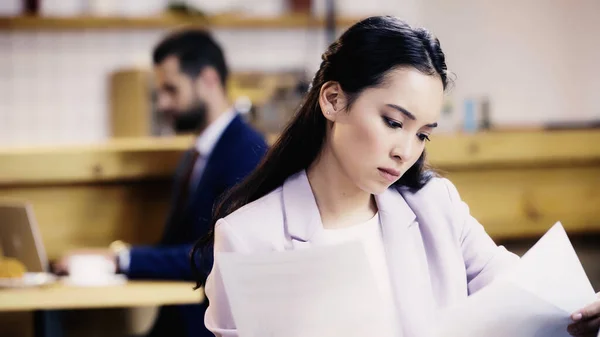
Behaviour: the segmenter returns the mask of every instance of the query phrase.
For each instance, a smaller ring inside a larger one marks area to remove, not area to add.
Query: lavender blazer
[[[470,214],[467,206],[460,198],[455,186],[447,179],[435,178],[418,192],[412,193],[391,188],[376,197],[386,248],[388,265],[400,322],[404,337],[430,336],[429,329],[435,322],[436,313],[442,308],[470,295],[488,284],[506,268],[518,261],[518,257],[492,241],[483,228]],[[303,249],[320,244],[320,235],[323,229],[318,209],[305,172],[303,171],[287,179],[283,185],[264,197],[247,205],[216,223],[214,252],[234,252],[249,253]],[[219,270],[216,262],[204,288],[210,303],[205,316],[205,326],[217,336],[237,337],[236,327],[231,313]]]

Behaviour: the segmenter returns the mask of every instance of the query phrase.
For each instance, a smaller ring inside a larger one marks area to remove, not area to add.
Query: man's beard
[[[206,104],[200,102],[196,102],[193,107],[179,114],[173,115],[173,126],[175,133],[179,134],[186,133],[195,133],[199,132],[205,128],[207,123],[207,111]]]

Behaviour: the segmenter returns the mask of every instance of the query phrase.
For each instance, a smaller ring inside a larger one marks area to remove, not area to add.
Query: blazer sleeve
[[[205,294],[208,300],[209,304],[205,314],[205,327],[217,337],[238,337],[238,333],[233,318],[219,268],[218,260],[215,258],[212,270],[207,279],[205,286]],[[214,251],[215,256],[221,252],[230,252],[239,251],[241,246],[240,241],[236,236],[231,227],[223,218],[215,224]]]
[[[133,247],[130,252],[130,260],[129,269],[125,272],[128,278],[133,279],[181,280],[194,280],[194,278],[190,264],[190,253],[193,247],[193,244],[184,244],[180,245],[151,247]]]
[[[498,276],[508,269],[515,265],[520,260],[518,256],[508,251],[503,247],[497,245],[487,233],[484,228],[470,213],[469,208],[465,202],[461,199],[456,188],[450,181],[446,180],[446,184],[454,214],[453,219],[459,231],[459,238],[467,275],[468,288],[469,294],[473,294],[490,283]]]

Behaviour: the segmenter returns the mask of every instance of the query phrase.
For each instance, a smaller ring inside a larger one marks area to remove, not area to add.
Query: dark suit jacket
[[[183,156],[175,176],[171,209],[167,219],[164,233],[159,245],[148,247],[135,247],[131,249],[131,257],[129,269],[127,273],[129,279],[193,280],[189,254],[196,240],[207,234],[215,201],[227,190],[247,176],[257,165],[268,148],[263,137],[254,130],[238,115],[233,119],[216,144],[209,157],[197,187],[188,198],[187,204],[178,210],[179,190],[185,169],[192,159],[192,150],[188,150]],[[208,303],[197,305],[162,307],[152,332],[151,336],[212,336],[204,326],[204,312]]]

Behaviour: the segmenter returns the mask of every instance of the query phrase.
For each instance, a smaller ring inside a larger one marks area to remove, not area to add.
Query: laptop
[[[26,202],[12,202],[0,201],[0,256],[15,258],[25,265],[27,272],[33,273],[48,272],[49,266],[46,254],[35,218],[32,205]]]

